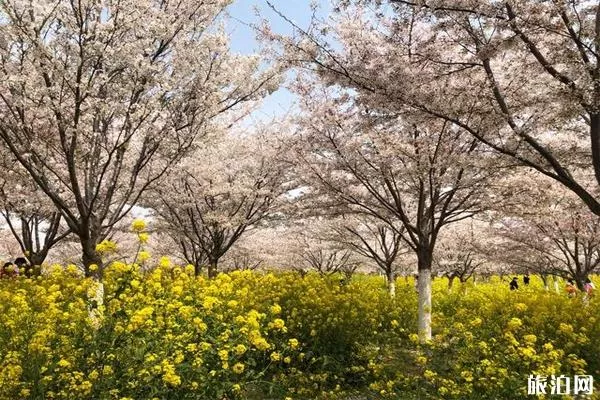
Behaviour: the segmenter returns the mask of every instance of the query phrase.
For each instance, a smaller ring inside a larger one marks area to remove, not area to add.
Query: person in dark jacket
[[[19,270],[21,274],[22,274],[27,277],[31,277],[33,272],[33,270],[29,264],[29,262],[23,257],[19,257],[15,259],[14,263]]]
[[[510,290],[517,290],[518,288],[518,282],[517,277],[513,277],[513,278],[510,283]]]

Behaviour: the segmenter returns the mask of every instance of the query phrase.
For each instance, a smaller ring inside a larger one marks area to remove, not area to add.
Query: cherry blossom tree
[[[499,209],[495,217],[494,233],[505,240],[505,247],[504,258],[524,269],[539,273],[545,281],[547,274],[575,280],[580,290],[589,275],[599,270],[600,264],[600,218],[580,203],[575,195],[563,188],[549,185],[548,180],[537,174],[522,175],[505,180],[507,185],[518,185],[518,190],[513,190],[516,198]]]
[[[37,187],[20,165],[13,160],[5,153],[0,162],[0,167],[3,172],[0,182],[0,212],[11,234],[21,249],[21,254],[27,258],[31,266],[41,266],[48,255],[49,251],[69,235],[70,231],[63,222],[61,214],[41,191]]]
[[[246,248],[235,244],[230,251],[223,257],[222,263],[224,272],[256,270],[262,266],[264,262],[259,258],[255,258],[254,254],[251,249]]]
[[[9,229],[0,229],[0,262],[5,263],[3,262],[12,261],[17,257],[22,256],[22,250],[12,234]]]
[[[452,288],[454,280],[458,279],[462,284],[474,277],[476,272],[483,272],[483,267],[488,261],[485,253],[481,247],[487,247],[485,242],[489,240],[489,230],[484,229],[486,224],[471,218],[455,224],[451,228],[443,232],[439,239],[438,247],[434,256],[434,264],[439,275],[442,274],[448,278],[448,289]]]
[[[378,218],[374,218],[363,214],[355,215],[348,214],[332,220],[329,223],[332,234],[331,240],[343,245],[372,263],[385,275],[389,295],[394,297],[396,293],[396,276],[401,267],[400,263],[401,257],[411,251],[404,241],[402,235],[404,228],[401,223],[391,227],[387,224],[394,219],[388,219],[388,223],[383,222]]]
[[[226,121],[223,116],[240,108],[243,103],[257,99],[276,87],[275,72],[263,69],[259,56],[239,56],[231,53],[223,30],[213,24],[230,0],[211,1],[95,0],[41,0],[33,2],[6,0],[0,3],[0,140],[46,196],[50,199],[81,244],[82,260],[88,273],[91,264],[103,264],[95,246],[106,238],[113,226],[127,214],[146,190],[154,184],[188,152],[194,149],[205,134]]]
[[[275,218],[275,208],[289,189],[289,181],[285,169],[276,157],[279,151],[276,138],[268,135],[257,134],[242,136],[230,134],[226,139],[196,151],[185,159],[177,170],[172,172],[162,184],[150,193],[149,203],[161,218],[165,229],[179,245],[181,252],[188,262],[195,265],[197,274],[205,261],[208,265],[208,276],[213,278],[217,274],[219,261],[247,230],[269,217]]]
[[[309,80],[301,80],[297,88],[302,95],[303,113],[298,122],[300,128],[296,149],[300,174],[313,191],[313,197],[321,197],[323,204],[334,205],[345,209],[344,213],[361,214],[378,220],[389,229],[393,229],[417,257],[419,276],[419,331],[423,340],[431,337],[431,276],[434,251],[439,234],[443,227],[469,217],[483,208],[482,198],[490,172],[484,168],[490,159],[474,139],[448,124],[416,114],[385,113],[381,110],[373,112],[354,102],[350,94],[335,92]]]
[[[323,242],[316,244],[309,244],[305,242],[305,247],[302,256],[303,264],[309,268],[295,268],[303,274],[309,270],[313,270],[324,276],[342,273],[352,275],[358,266],[358,263],[352,259],[353,254],[350,250],[332,246],[332,243]]]
[[[269,270],[282,269],[286,270],[293,269],[297,264],[297,260],[292,250],[297,243],[288,226],[280,223],[265,223],[264,222],[246,231],[240,238],[224,256],[220,262],[223,266],[223,271],[242,269],[260,269],[264,268]]]
[[[343,0],[337,2],[337,12],[331,23],[316,23],[307,30],[297,29],[297,37],[282,38],[265,29],[265,37],[278,40],[291,64],[316,71],[331,84],[338,84],[358,91],[361,101],[372,109],[417,110],[456,126],[496,151],[555,180],[576,194],[594,214],[600,215],[600,199],[598,191],[600,175],[600,8],[596,2],[559,0],[555,1],[514,0],[502,2],[487,0],[456,1],[452,0]]]
[[[487,251],[488,260],[501,268],[496,268],[494,272],[502,278],[505,275],[521,273],[526,274],[535,274],[539,276],[544,284],[545,287],[548,291],[548,277],[554,277],[555,281],[557,276],[552,274],[553,266],[557,262],[547,244],[543,242],[544,238],[534,236],[529,238],[525,241],[515,235],[519,225],[515,224],[510,224],[507,220],[502,223],[496,223],[492,228],[492,233],[498,239],[495,247]],[[530,243],[528,242],[535,239],[536,243]]]
[[[339,273],[347,276],[353,274],[359,266],[366,263],[365,259],[358,256],[334,239],[327,220],[323,219],[316,221],[312,218],[304,218],[298,217],[264,223],[248,231],[233,245],[231,250],[224,256],[222,263],[225,269],[231,269],[241,265],[245,269],[249,267],[294,271],[304,275],[310,271],[316,272],[323,276]]]
[[[286,199],[284,203],[277,207],[277,215],[284,209],[285,217],[267,221],[252,229],[233,245],[231,251],[223,257],[223,263],[227,269],[235,265],[237,260],[240,266],[286,270],[292,270],[304,275],[311,271],[316,272],[323,276],[339,274],[344,275],[348,280],[360,267],[368,267],[368,259],[359,255],[349,246],[341,241],[334,227],[339,227],[336,223],[319,211],[314,209],[310,212],[305,209],[305,200],[294,199],[303,205],[294,204],[295,213],[291,215],[289,205],[292,199]]]

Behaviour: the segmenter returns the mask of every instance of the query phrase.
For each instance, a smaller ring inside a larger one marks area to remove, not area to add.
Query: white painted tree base
[[[418,332],[419,338],[422,343],[432,339],[431,321],[432,305],[432,287],[431,270],[420,270],[418,276],[418,281],[417,285],[418,293]]]

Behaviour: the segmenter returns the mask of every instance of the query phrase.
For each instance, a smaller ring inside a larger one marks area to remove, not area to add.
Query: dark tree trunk
[[[30,252],[28,258],[32,266],[41,265],[43,263],[47,256],[47,252]]]
[[[453,284],[455,277],[453,274],[447,276],[448,278],[448,290],[451,290],[453,286]]]
[[[202,265],[200,261],[195,261],[194,264],[194,273],[196,277],[200,275],[202,271]]]
[[[584,289],[584,286],[587,278],[587,274],[583,273],[579,273],[574,276],[574,278],[577,288],[581,291],[585,290]]]
[[[101,280],[103,273],[103,263],[102,259],[100,255],[96,250],[96,246],[97,244],[95,240],[88,238],[84,238],[80,237],[81,244],[82,248],[82,260],[86,277],[94,277]],[[95,271],[90,268],[93,264],[97,267]]]

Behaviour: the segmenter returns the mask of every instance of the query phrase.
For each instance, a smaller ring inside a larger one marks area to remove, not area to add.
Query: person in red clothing
[[[565,287],[565,289],[569,297],[576,297],[577,295],[577,289],[572,279],[569,279]]]
[[[18,268],[11,262],[6,262],[0,271],[0,278],[12,278],[18,276]]]

